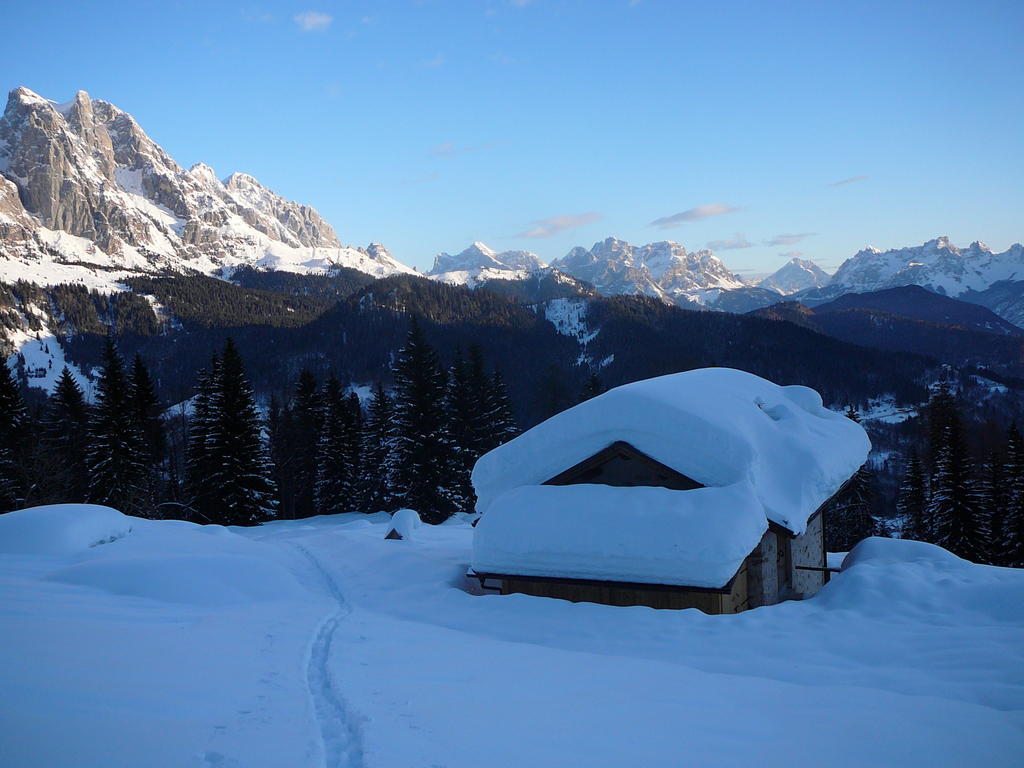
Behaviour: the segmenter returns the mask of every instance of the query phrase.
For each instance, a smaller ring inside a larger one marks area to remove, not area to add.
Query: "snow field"
[[[727,616],[570,603],[520,595],[481,595],[465,577],[473,530],[464,516],[441,526],[420,526],[413,541],[385,541],[389,515],[340,515],[240,529],[130,519],[101,508],[70,505],[0,515],[0,764],[7,766],[449,766],[718,766],[1017,765],[1024,743],[1024,572],[968,564],[937,548],[909,541],[869,540],[850,552],[845,569],[815,598]],[[187,586],[170,592],[165,580],[177,558],[215,598]],[[59,575],[80,566],[90,574],[71,583]]]

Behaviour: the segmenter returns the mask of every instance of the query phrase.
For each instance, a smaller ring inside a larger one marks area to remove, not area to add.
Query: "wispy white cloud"
[[[866,180],[870,177],[866,175],[856,176],[847,178],[827,184],[828,187],[837,187],[860,182]]]
[[[419,63],[422,68],[433,69],[442,67],[446,63],[446,58],[443,53],[439,53],[434,56]]]
[[[781,258],[788,260],[802,256],[803,252],[796,250],[788,250],[790,251],[781,252],[777,255]]]
[[[770,246],[782,246],[795,244],[809,237],[816,235],[816,233],[810,232],[805,233],[798,233],[780,234],[764,241],[764,244]]]
[[[593,212],[578,214],[571,214],[555,216],[531,222],[532,227],[515,235],[515,237],[536,238],[546,238],[591,223],[598,221],[604,218],[602,214]]]
[[[727,250],[747,248],[754,246],[743,234],[737,233],[732,239],[715,240],[708,242],[706,247],[712,250]]]
[[[330,14],[309,10],[299,13],[293,17],[293,21],[304,31],[308,32],[325,30],[330,27],[334,19]]]
[[[674,214],[656,219],[649,224],[661,228],[670,228],[685,223],[697,221],[738,211],[740,208],[716,202],[699,206]]]

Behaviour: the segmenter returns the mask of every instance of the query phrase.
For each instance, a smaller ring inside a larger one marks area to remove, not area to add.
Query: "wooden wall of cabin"
[[[792,583],[794,592],[801,596],[810,596],[819,591],[825,582],[825,573],[821,571],[802,570],[795,567],[799,565],[822,568],[826,567],[823,538],[823,515],[819,514],[809,519],[805,533],[793,539],[791,548],[793,568]]]
[[[660,487],[684,491],[703,487],[700,483],[660,463],[626,443],[618,442],[545,482],[550,485],[597,484],[621,487]]]
[[[733,581],[729,592],[719,592],[696,590],[655,590],[620,586],[612,582],[601,584],[581,584],[577,583],[533,580],[528,577],[502,580],[502,595],[515,593],[566,600],[573,602],[588,602],[617,606],[644,606],[659,609],[677,609],[696,608],[708,614],[737,613],[749,607],[747,583],[747,571],[745,563]]]
[[[748,607],[756,607],[776,604],[779,600],[778,547],[778,534],[772,530],[766,530],[758,545],[745,561],[748,585]]]

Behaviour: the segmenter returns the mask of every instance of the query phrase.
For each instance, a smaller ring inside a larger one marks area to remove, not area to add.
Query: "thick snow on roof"
[[[480,521],[475,532],[472,568],[478,572],[720,588],[728,582],[759,541],[768,524],[751,485],[743,481],[723,488],[705,488],[682,492],[655,487],[615,487],[596,485],[524,486],[510,490],[494,501]]]
[[[723,368],[707,368],[626,384],[560,413],[480,458],[473,471],[473,481],[484,518],[498,498],[517,486],[538,485],[617,441],[624,441],[657,460],[707,486],[721,487],[749,483],[766,519],[802,534],[808,518],[864,463],[871,444],[860,425],[823,407],[819,393],[804,386],[780,386],[747,372]]]

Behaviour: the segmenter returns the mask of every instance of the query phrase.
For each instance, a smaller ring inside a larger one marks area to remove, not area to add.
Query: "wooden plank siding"
[[[624,441],[617,441],[590,457],[547,480],[544,485],[598,484],[621,487],[661,487],[677,490],[691,490],[704,487],[702,484],[643,453]]]
[[[643,606],[659,609],[677,609],[696,608],[708,614],[736,613],[748,608],[747,568],[745,563],[725,587],[718,589],[594,581],[578,579],[496,575],[491,577],[501,579],[501,594],[521,594],[567,600],[571,602],[588,602],[617,606]]]

